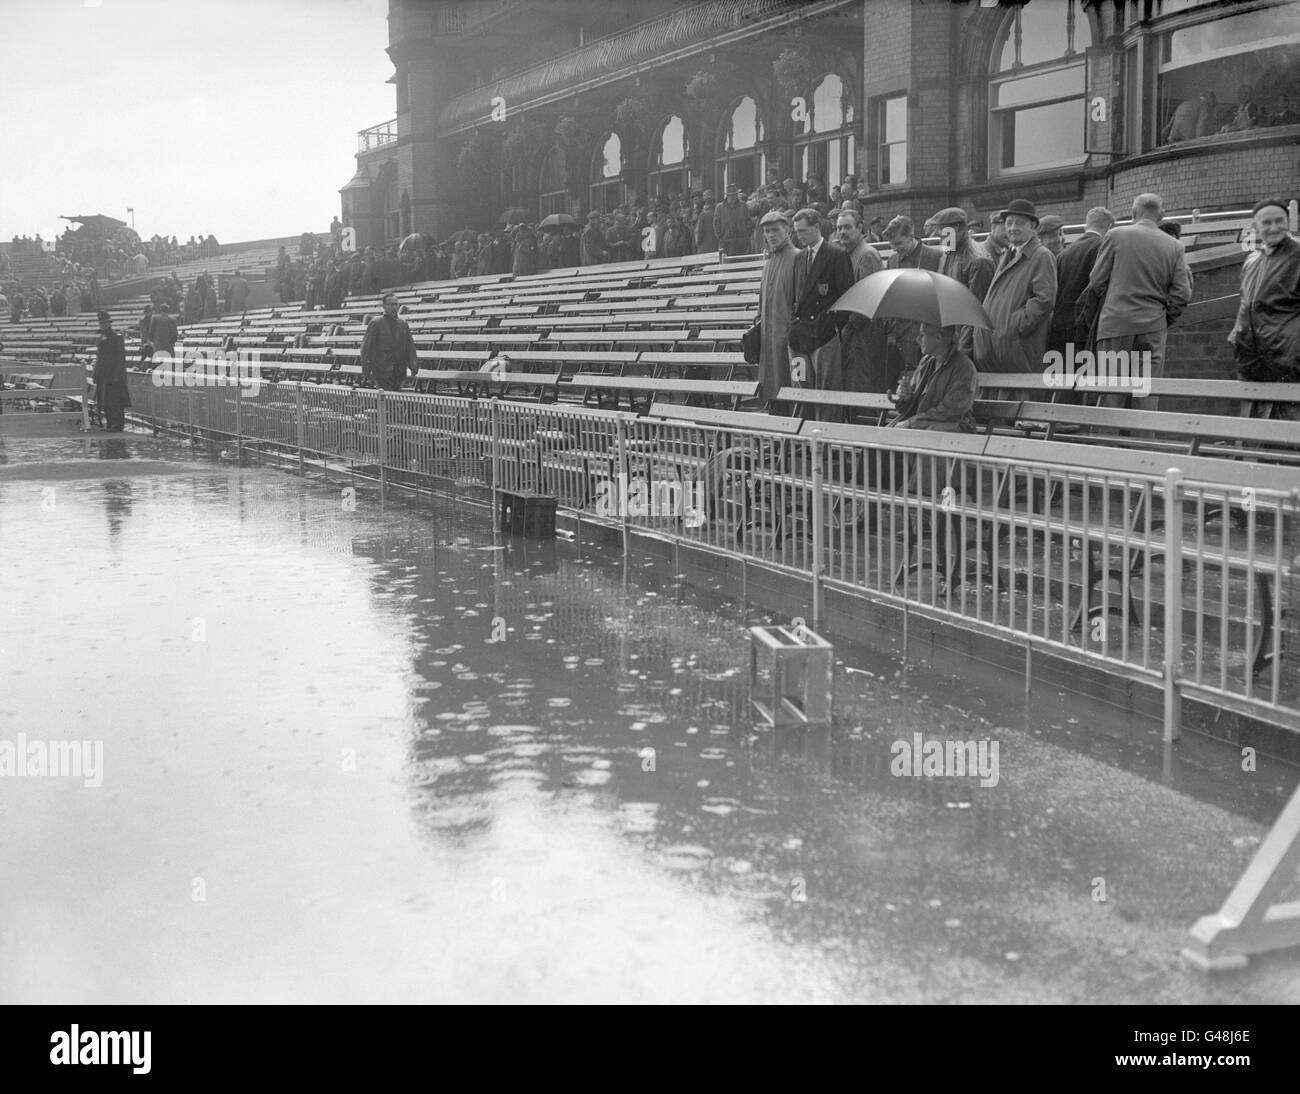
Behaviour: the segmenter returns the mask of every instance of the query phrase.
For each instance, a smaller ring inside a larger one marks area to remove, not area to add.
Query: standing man
[[[774,210],[764,215],[761,226],[765,242],[765,261],[761,277],[758,312],[760,341],[758,360],[759,398],[764,409],[771,411],[779,388],[789,385],[789,356],[787,339],[794,295],[794,268],[799,252],[792,242],[789,222],[784,213]]]
[[[1091,335],[1086,322],[1080,330],[1076,323],[1076,306],[1089,281],[1098,250],[1105,235],[1115,224],[1115,216],[1106,207],[1094,207],[1086,213],[1084,233],[1064,250],[1057,260],[1057,274],[1058,286],[1048,337],[1048,348],[1065,354],[1066,343],[1073,342],[1078,349],[1090,347]]]
[[[1005,222],[1004,212],[999,211],[990,218],[990,230],[986,239],[981,245],[996,270],[1002,256],[1008,245],[1008,237]]]
[[[234,276],[228,284],[229,303],[230,311],[241,315],[246,309],[250,290],[249,282],[243,278],[241,270],[236,270]]]
[[[96,389],[96,402],[103,414],[106,431],[120,432],[124,430],[125,409],[131,406],[126,377],[127,368],[124,341],[121,335],[113,330],[111,314],[100,310],[98,317],[100,336],[97,343],[96,358],[92,376]]]
[[[606,261],[607,254],[605,246],[605,239],[600,227],[601,216],[599,211],[593,210],[587,214],[587,224],[581,235],[581,264],[585,266],[600,264]]]
[[[1300,245],[1288,234],[1288,211],[1281,198],[1272,198],[1260,202],[1253,208],[1254,230],[1263,248],[1247,258],[1241,273],[1241,301],[1236,321],[1229,338],[1234,348],[1240,379],[1259,382],[1300,382]],[[1273,403],[1258,408],[1265,417],[1296,418],[1295,404]]]
[[[1161,198],[1153,193],[1142,193],[1134,201],[1132,209],[1133,224],[1113,228],[1101,242],[1086,291],[1091,300],[1100,302],[1097,330],[1098,365],[1101,354],[1121,352],[1150,353],[1150,378],[1162,378],[1167,330],[1192,299],[1189,273],[1182,244],[1158,229],[1163,214]],[[1102,405],[1123,406],[1127,396],[1110,394],[1101,398]]]
[[[409,327],[406,322],[398,318],[398,300],[394,293],[386,293],[383,298],[383,315],[371,321],[367,326],[360,352],[360,358],[363,378],[371,378],[378,387],[392,391],[400,390],[408,374],[414,375],[418,370],[417,353]]]
[[[726,188],[726,198],[724,203],[716,208],[714,214],[714,232],[721,250],[728,256],[745,255],[749,249],[752,232],[752,221],[747,208],[739,199],[739,187],[730,183]]]
[[[178,329],[175,321],[169,313],[169,309],[166,303],[159,303],[150,321],[149,340],[153,346],[153,355],[165,354],[169,359],[175,355],[175,345],[178,338]]]
[[[1026,199],[1015,199],[1001,213],[1006,228],[1008,244],[984,298],[984,308],[993,325],[991,330],[977,329],[974,336],[975,362],[979,371],[1042,374],[1049,327],[1057,290],[1056,262],[1035,234],[1039,221],[1035,207]]]
[[[796,236],[803,249],[795,263],[792,319],[787,333],[792,386],[814,388],[818,390],[844,390],[838,332],[847,318],[847,313],[833,313],[829,310],[854,281],[851,260],[840,248],[824,239],[820,230],[821,218],[815,209],[804,208],[794,215],[793,222]],[[840,421],[843,417],[843,407],[821,407],[822,414],[807,414],[825,421]]]
[[[1064,229],[1064,220],[1058,215],[1048,215],[1041,218],[1037,233],[1039,240],[1054,258],[1058,259],[1064,250],[1066,245],[1063,233]]]
[[[978,300],[983,300],[993,277],[994,265],[983,250],[976,247],[969,235],[967,214],[959,207],[949,207],[939,211],[930,221],[941,240],[940,249],[942,253],[939,272],[960,282],[967,287]],[[962,354],[969,357],[973,352],[973,328],[964,325],[957,333],[957,347]]]
[[[887,264],[888,269],[920,268],[938,272],[942,257],[941,251],[922,243],[916,238],[914,223],[909,217],[900,215],[892,219],[884,230],[884,237],[894,251]],[[920,323],[912,320],[894,319],[887,321],[888,349],[887,376],[888,390],[892,390],[900,375],[905,373],[911,374],[922,356],[919,341]]]
[[[841,330],[841,357],[844,390],[856,392],[885,392],[887,364],[883,323],[877,323],[862,314],[852,313]],[[836,241],[849,257],[855,282],[883,270],[884,263],[877,250],[864,238],[861,214],[852,209],[842,209],[838,215],[836,223]]]

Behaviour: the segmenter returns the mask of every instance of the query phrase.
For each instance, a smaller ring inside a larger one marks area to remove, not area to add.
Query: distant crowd
[[[1238,88],[1236,104],[1219,104],[1215,91],[1205,90],[1196,98],[1183,101],[1175,109],[1163,133],[1163,144],[1177,143],[1202,137],[1284,125],[1300,124],[1300,114],[1290,93],[1279,93],[1267,106],[1258,102],[1251,84],[1243,84]]]

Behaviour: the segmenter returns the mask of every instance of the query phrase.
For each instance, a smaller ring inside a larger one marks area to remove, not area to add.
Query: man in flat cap
[[[975,362],[979,371],[1034,374],[1041,375],[1045,367],[1044,354],[1057,288],[1055,260],[1038,239],[1036,232],[1040,219],[1032,202],[1016,198],[1002,212],[1009,242],[985,295],[984,308],[993,324],[993,330],[977,329],[974,336]]]
[[[941,210],[931,218],[930,224],[940,239],[941,260],[939,272],[960,282],[967,287],[978,300],[983,300],[993,276],[994,265],[987,255],[975,246],[969,235],[967,214],[959,207],[950,207]],[[956,343],[961,353],[970,356],[973,351],[973,329],[965,325],[958,333]]]
[[[1037,232],[1039,240],[1055,259],[1060,257],[1065,248],[1064,229],[1064,219],[1054,214],[1041,217]]]
[[[887,262],[887,269],[926,269],[938,272],[943,254],[937,249],[923,243],[917,238],[914,223],[910,217],[899,214],[886,225],[883,234],[894,252]],[[921,352],[918,340],[920,329],[919,321],[907,319],[891,319],[886,321],[889,345],[887,390],[892,390],[903,372],[911,373],[919,363]]]
[[[759,398],[766,409],[773,410],[772,402],[780,388],[790,384],[789,356],[787,338],[793,307],[795,262],[799,252],[792,242],[789,220],[783,212],[772,210],[763,216],[760,226],[765,242],[765,260],[760,283],[758,333],[759,343],[758,362]]]

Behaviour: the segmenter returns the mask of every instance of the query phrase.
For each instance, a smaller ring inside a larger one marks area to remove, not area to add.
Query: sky
[[[213,234],[223,243],[324,231],[340,209],[339,191],[355,173],[356,132],[394,117],[393,65],[387,56],[387,0],[0,0],[0,64],[6,101],[0,104],[0,240],[39,233],[47,239],[69,227],[62,215],[102,213],[131,223],[130,206],[140,236]]]

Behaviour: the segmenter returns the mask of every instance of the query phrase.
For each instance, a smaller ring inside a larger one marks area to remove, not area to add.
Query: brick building
[[[1300,4],[1292,0],[1042,0],[1018,3],[883,0],[390,0],[388,52],[395,66],[397,117],[360,133],[357,175],[341,190],[343,223],[354,225],[362,246],[423,230],[441,238],[462,227],[487,228],[512,206],[533,215],[611,208],[623,202],[737,183],[748,190],[774,172],[779,178],[818,176],[830,187],[850,171],[866,182],[868,216],[926,215],[945,205],[962,205],[979,220],[1019,196],[1077,223],[1091,204],[1122,210],[1143,190],[1156,189],[1173,211],[1248,207],[1263,192],[1292,193],[1300,163]],[[1233,128],[1242,115],[1257,122],[1251,129]]]

